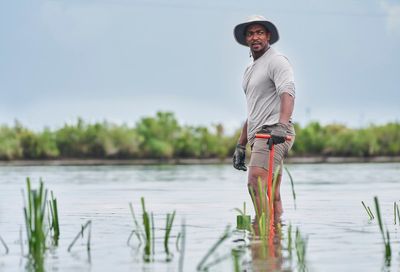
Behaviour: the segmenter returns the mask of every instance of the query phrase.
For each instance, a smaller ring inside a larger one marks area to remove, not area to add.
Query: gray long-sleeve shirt
[[[247,104],[247,129],[248,141],[250,145],[254,143],[255,133],[264,125],[272,125],[279,122],[280,112],[280,106],[281,102],[280,97],[284,91],[295,97],[295,88],[293,70],[291,65],[286,57],[270,47],[263,55],[253,62],[246,68],[243,79],[243,88],[246,96]]]

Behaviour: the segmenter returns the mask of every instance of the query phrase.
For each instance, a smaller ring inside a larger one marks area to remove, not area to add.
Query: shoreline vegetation
[[[61,128],[53,130],[46,128],[38,132],[31,131],[17,121],[13,126],[0,125],[0,165],[64,165],[159,164],[207,164],[230,163],[241,129],[240,127],[233,133],[229,135],[225,133],[223,125],[219,124],[208,126],[180,125],[172,112],[159,112],[153,117],[144,117],[131,127],[127,125],[118,125],[105,121],[91,124],[79,119],[73,124],[66,124]],[[289,156],[288,163],[327,163],[370,162],[400,162],[400,122],[394,122],[381,125],[370,125],[366,127],[356,129],[347,127],[341,124],[334,124],[322,125],[317,122],[311,122],[303,127],[295,123],[296,140]]]
[[[73,159],[51,160],[46,159],[38,160],[22,160],[0,161],[0,167],[5,166],[109,166],[114,165],[123,166],[136,165],[134,166],[149,165],[224,165],[232,163],[232,158],[218,159],[219,158],[200,159],[187,158],[183,159],[105,159]],[[355,157],[290,157],[285,160],[285,164],[310,164],[327,163],[332,164],[355,163],[391,163],[400,162],[400,156],[380,156],[376,157],[369,157],[365,158]]]

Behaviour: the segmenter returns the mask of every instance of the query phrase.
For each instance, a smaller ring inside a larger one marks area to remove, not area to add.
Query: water
[[[195,166],[102,166],[80,167],[0,167],[0,233],[11,250],[7,256],[0,244],[0,271],[25,271],[26,259],[21,254],[19,234],[23,224],[21,189],[25,188],[25,178],[29,176],[36,183],[41,176],[44,180],[46,187],[54,191],[59,203],[61,236],[58,248],[48,253],[46,260],[46,271],[178,271],[179,254],[175,248],[176,235],[180,231],[182,218],[186,220],[186,247],[183,271],[195,271],[197,265],[209,249],[218,239],[229,223],[235,228],[236,216],[235,207],[241,208],[243,201],[247,202],[249,210],[253,213],[246,187],[246,173],[237,171],[228,165]],[[309,271],[380,271],[384,263],[384,249],[377,221],[370,221],[360,202],[364,201],[375,212],[373,201],[375,194],[379,197],[384,221],[390,233],[393,256],[390,271],[399,271],[400,237],[399,225],[394,225],[393,202],[400,202],[400,163],[387,164],[338,164],[288,165],[295,182],[297,210],[294,206],[288,175],[284,175],[281,191],[284,208],[282,232],[286,233],[289,224],[300,229],[301,233],[308,238],[306,259]],[[142,255],[125,244],[133,226],[128,204],[132,201],[137,213],[140,213],[140,196],[145,197],[148,210],[154,212],[156,231],[156,262],[147,264],[142,261]],[[163,243],[165,215],[174,210],[177,214],[169,246],[174,255],[173,261],[166,264]],[[92,240],[90,256],[86,252],[84,240],[78,242],[70,252],[66,252],[68,246],[87,219],[92,221]],[[296,257],[290,265],[285,257],[288,253],[282,250],[283,258],[274,264],[275,270],[296,271]],[[243,259],[249,269],[252,263],[260,263],[259,252],[255,243],[247,252]],[[233,259],[227,259],[214,267],[209,271],[233,271]],[[237,234],[219,247],[219,257],[230,251],[234,240],[243,234]],[[262,261],[257,271],[270,271]]]

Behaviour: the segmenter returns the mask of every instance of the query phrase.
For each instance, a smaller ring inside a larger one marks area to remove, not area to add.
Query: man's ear
[[[267,32],[266,35],[267,40],[270,41],[271,33],[269,32]]]

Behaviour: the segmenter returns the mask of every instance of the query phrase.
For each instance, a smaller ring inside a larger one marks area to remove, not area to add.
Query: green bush
[[[7,126],[1,126],[0,129],[0,159],[3,160],[10,160],[21,159],[23,156],[23,150],[20,144],[20,142],[18,136],[18,129],[14,128],[10,128]]]
[[[232,156],[241,131],[241,127],[231,135],[226,135],[223,125],[217,124],[209,127],[201,126],[181,126],[172,112],[159,112],[153,117],[145,117],[140,119],[133,128],[126,125],[117,125],[107,122],[87,123],[80,119],[74,124],[66,124],[60,129],[53,131],[45,129],[41,132],[36,132],[26,129],[17,121],[13,127],[5,126],[0,126],[0,160],[70,158],[118,158],[122,159],[155,158],[161,159],[180,158],[218,158],[222,159]],[[400,123],[390,123],[378,126],[374,125],[359,129],[352,129],[340,124],[332,124],[323,126],[317,122],[312,122],[303,127],[295,123],[296,139],[290,155],[295,156],[356,156],[360,157],[381,156],[400,156]]]

